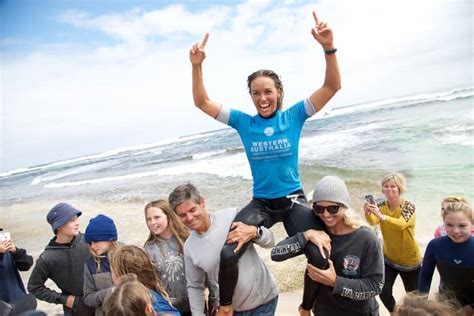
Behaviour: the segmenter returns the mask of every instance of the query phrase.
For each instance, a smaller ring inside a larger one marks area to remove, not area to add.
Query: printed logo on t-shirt
[[[271,127],[266,127],[264,130],[264,134],[269,137],[273,135],[274,133],[274,129]]]
[[[290,156],[292,156],[291,145],[287,138],[283,138],[281,139],[277,139],[266,141],[255,141],[251,143],[250,151],[252,160],[270,160],[277,159]]]
[[[457,264],[461,264],[462,262],[462,260],[458,259],[453,259],[453,262]]]
[[[350,276],[354,276],[356,275],[360,265],[360,258],[356,256],[352,255],[348,255],[344,257],[343,262],[343,268],[342,272],[346,275]]]

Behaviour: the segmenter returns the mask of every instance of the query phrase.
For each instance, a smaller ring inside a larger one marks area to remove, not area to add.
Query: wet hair
[[[145,215],[145,220],[147,216],[147,212],[149,208],[153,207],[161,209],[166,216],[168,221],[168,226],[171,232],[176,238],[178,242],[179,253],[183,254],[183,246],[185,241],[189,235],[189,230],[184,225],[173,210],[172,210],[167,201],[161,199],[150,202],[145,205],[144,209]],[[158,236],[156,236],[150,229],[149,235],[144,245],[155,242]],[[159,251],[162,251],[161,247]]]
[[[428,316],[426,315],[435,316],[461,316],[463,315],[459,306],[454,300],[450,300],[443,296],[439,296],[436,300],[431,300],[425,297],[427,295],[421,295],[415,292],[411,292],[406,294],[402,304],[399,307],[396,315],[401,316]]]
[[[402,173],[398,172],[393,172],[383,177],[382,182],[382,188],[387,181],[393,181],[397,186],[399,190],[399,194],[401,195],[406,192],[407,189],[406,180],[405,176]]]
[[[447,214],[452,213],[459,212],[463,212],[471,219],[471,223],[473,221],[472,214],[472,209],[468,201],[464,197],[460,197],[451,196],[444,198],[442,202],[443,207],[441,211],[441,215],[443,219],[445,218]]]
[[[136,274],[138,280],[149,289],[156,291],[160,294],[171,304],[170,298],[164,288],[160,284],[160,280],[148,255],[143,249],[133,245],[125,245],[116,249],[112,255],[111,260],[111,269],[113,274],[118,277],[131,273]]]
[[[273,80],[276,88],[280,93],[280,96],[277,101],[277,108],[280,109],[282,108],[282,104],[284,96],[284,90],[283,85],[280,78],[274,71],[265,69],[261,69],[254,72],[248,76],[247,80],[248,90],[250,94],[252,93],[251,88],[251,84],[256,78],[261,77],[267,77]]]
[[[102,312],[104,316],[141,316],[146,315],[152,305],[152,298],[149,290],[140,282],[138,280],[136,274],[128,274],[121,277],[119,283],[105,298],[102,308]]]
[[[168,199],[170,208],[175,211],[177,206],[188,200],[191,200],[197,204],[201,203],[202,197],[198,189],[192,184],[190,182],[177,186],[170,194]]]

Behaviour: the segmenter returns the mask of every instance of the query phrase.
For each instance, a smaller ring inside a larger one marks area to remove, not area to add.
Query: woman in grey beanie
[[[375,297],[380,293],[383,286],[383,255],[379,240],[371,229],[362,225],[355,213],[350,207],[350,197],[345,183],[340,179],[334,176],[326,176],[317,183],[313,193],[312,202],[313,212],[324,221],[326,230],[330,237],[332,244],[328,270],[319,269],[308,263],[307,268],[309,278],[323,285],[314,300],[313,312],[319,316],[342,315],[356,315],[373,316],[378,315],[379,307]],[[315,231],[311,229],[303,233],[299,233],[277,244],[272,250],[271,258],[275,261],[281,261],[302,254],[307,246],[312,244],[308,242]],[[300,315],[310,315],[310,312],[300,308]]]

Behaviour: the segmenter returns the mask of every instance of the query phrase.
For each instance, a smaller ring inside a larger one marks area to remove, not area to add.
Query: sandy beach
[[[36,259],[42,251],[52,235],[49,225],[45,221],[45,211],[32,210],[32,205],[25,204],[21,205],[17,204],[3,209],[2,225],[8,227],[17,246],[26,249]],[[93,205],[78,201],[71,201],[71,204],[84,211],[80,218],[81,230],[84,231],[89,219],[102,212],[115,218],[119,233],[119,238],[123,243],[141,246],[146,238],[148,232],[142,214],[142,204],[114,205]],[[257,249],[277,281],[280,293],[279,301],[276,315],[296,315],[298,307],[301,301],[303,284],[303,277],[306,261],[303,255],[284,262],[273,262],[270,258],[270,249]],[[37,307],[51,315],[61,314],[62,310],[61,306],[57,306],[39,301]],[[280,222],[272,228],[276,240],[281,240],[286,236],[283,226]],[[395,284],[394,292],[397,300],[403,298],[404,292],[402,281],[398,278]],[[26,287],[31,270],[21,274]],[[390,315],[380,302],[380,315]],[[436,273],[432,288],[436,290],[439,278]],[[46,286],[54,288],[53,282],[48,281]],[[47,210],[47,205],[43,205],[40,209]],[[37,203],[33,207],[38,208]],[[27,230],[23,227],[31,227]]]

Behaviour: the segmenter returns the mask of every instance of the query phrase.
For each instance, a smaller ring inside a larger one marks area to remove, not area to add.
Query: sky
[[[281,76],[285,89],[285,105],[290,105],[308,96],[323,84],[325,67],[323,50],[310,34],[313,23],[312,10],[332,28],[342,79],[342,88],[330,102],[327,109],[393,97],[449,90],[460,86],[473,86],[473,2],[469,0],[380,0],[260,1],[214,0],[210,1],[68,0],[0,0],[0,91],[1,95],[0,148],[0,171],[4,171],[72,158],[119,148],[149,143],[226,127],[211,119],[193,106],[189,50],[193,43],[201,41],[206,31],[210,33],[203,69],[206,88],[211,99],[250,113],[256,113],[246,88],[247,75],[258,69],[265,68],[274,70]]]

